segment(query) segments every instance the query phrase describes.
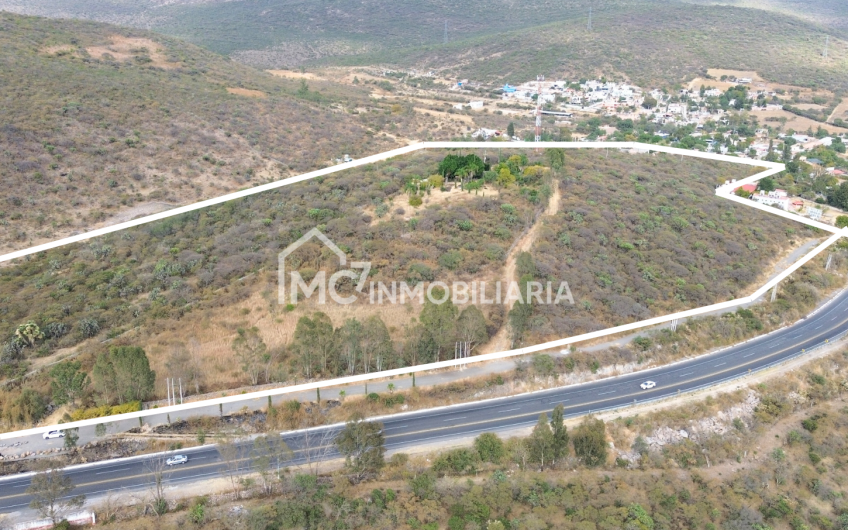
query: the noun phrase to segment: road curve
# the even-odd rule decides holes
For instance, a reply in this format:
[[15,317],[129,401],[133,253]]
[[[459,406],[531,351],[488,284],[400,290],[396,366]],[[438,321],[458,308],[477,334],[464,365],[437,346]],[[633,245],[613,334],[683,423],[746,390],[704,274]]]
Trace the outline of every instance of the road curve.
[[[394,415],[382,418],[387,449],[394,451],[422,444],[472,436],[482,432],[504,431],[534,424],[541,413],[548,412],[558,404],[564,405],[566,416],[574,416],[646,402],[711,385],[761,369],[796,356],[848,331],[848,290],[814,313],[792,326],[709,355],[661,367],[592,382],[514,396]],[[109,491],[124,493],[143,491],[151,485],[153,468],[161,456],[143,456],[69,467],[66,471],[76,486],[74,493],[96,497]],[[166,472],[168,485],[176,488],[179,484],[223,475],[224,466],[214,445],[180,451],[189,457],[189,462]],[[330,442],[338,426],[310,429],[308,439],[303,432],[282,433],[295,456],[284,465],[302,464],[310,460],[338,457]],[[30,498],[25,492],[30,483],[30,475],[0,477],[0,513],[26,512]],[[239,461],[244,472],[250,468],[250,446],[244,443]],[[646,380],[656,381],[657,386],[650,390],[641,390],[639,384]]]

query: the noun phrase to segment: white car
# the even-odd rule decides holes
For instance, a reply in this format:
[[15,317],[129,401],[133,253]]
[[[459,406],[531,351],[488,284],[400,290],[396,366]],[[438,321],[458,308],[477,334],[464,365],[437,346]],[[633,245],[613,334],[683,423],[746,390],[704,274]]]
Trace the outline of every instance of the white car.
[[642,383],[640,386],[643,390],[651,389],[655,387],[656,386],[656,382],[652,381],[649,380]]
[[166,465],[169,466],[183,464],[187,463],[188,459],[186,455],[174,455],[166,460]]
[[48,439],[61,438],[65,436],[65,435],[64,431],[60,430],[52,430],[54,431],[49,431],[44,433],[43,435],[43,439],[47,440]]

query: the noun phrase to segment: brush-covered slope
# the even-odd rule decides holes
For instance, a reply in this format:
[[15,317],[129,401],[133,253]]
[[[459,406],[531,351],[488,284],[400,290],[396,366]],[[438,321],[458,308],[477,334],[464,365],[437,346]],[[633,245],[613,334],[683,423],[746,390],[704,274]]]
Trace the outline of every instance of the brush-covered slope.
[[96,23],[28,17],[0,13],[0,231],[0,249],[21,248],[108,222],[114,222],[208,197],[329,164],[332,158],[376,152],[394,144],[391,140],[367,135],[364,127],[338,108],[333,97],[302,89],[194,45],[147,32]]

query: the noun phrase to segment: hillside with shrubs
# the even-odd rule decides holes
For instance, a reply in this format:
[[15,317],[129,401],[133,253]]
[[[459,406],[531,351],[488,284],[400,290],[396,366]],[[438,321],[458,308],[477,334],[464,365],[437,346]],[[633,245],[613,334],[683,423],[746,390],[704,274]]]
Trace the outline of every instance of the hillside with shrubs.
[[[98,383],[97,361],[116,347],[141,347],[150,372],[183,378],[192,394],[250,385],[300,381],[409,366],[453,357],[457,340],[468,343],[472,354],[506,325],[517,345],[594,330],[743,295],[770,270],[773,258],[809,236],[797,225],[714,197],[713,183],[746,176],[751,168],[665,155],[599,151],[485,152],[463,150],[457,153],[428,151],[308,181],[39,254],[0,270],[0,327],[6,427],[40,420],[55,399],[48,366],[64,358],[75,366],[62,374],[71,383],[89,373],[88,383],[78,385],[73,406],[92,407],[160,397],[164,390],[146,370],[141,379],[150,382],[131,396],[121,397]],[[316,226],[354,261],[371,261],[369,281],[421,283],[461,281],[567,281],[574,295],[574,306],[439,304],[370,305],[370,285],[358,302],[345,308],[306,299],[280,305],[277,290],[277,254]],[[308,281],[321,270],[329,275],[343,267],[328,249],[314,239],[289,256],[289,265]],[[504,278],[504,266],[516,242],[536,225],[540,237],[529,253],[518,256],[516,278]],[[543,213],[558,185],[562,203],[554,217]],[[355,283],[346,279],[338,285],[342,297],[354,293]]]
[[179,40],[143,31],[90,22],[24,17],[0,12],[0,106],[4,120],[0,127],[0,250],[19,249],[95,227],[210,197],[325,166],[347,153],[357,157],[396,146],[394,140],[376,133],[388,122],[404,124],[409,119],[381,112],[354,117],[342,109],[368,100],[367,92],[350,88],[342,95],[331,88],[292,84]]

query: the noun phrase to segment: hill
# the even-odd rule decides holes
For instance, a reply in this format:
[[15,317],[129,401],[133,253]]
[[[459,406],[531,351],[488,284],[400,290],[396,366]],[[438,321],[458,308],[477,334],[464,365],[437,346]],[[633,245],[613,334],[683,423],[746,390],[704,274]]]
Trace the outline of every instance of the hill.
[[848,78],[844,74],[848,65],[848,42],[831,35],[828,60],[822,57],[826,32],[819,26],[777,13],[723,6],[666,5],[661,8],[644,4],[635,4],[619,9],[597,10],[593,16],[592,31],[588,31],[585,19],[556,22],[533,28],[455,42],[444,46],[402,50],[397,53],[347,58],[348,65],[381,63],[440,69],[443,76],[485,81],[514,83],[532,79],[539,73],[568,79],[597,77],[626,78],[640,86],[671,86],[704,74],[708,68],[727,68],[757,71],[764,79],[798,86],[848,90]]
[[818,0],[812,1],[798,0],[685,0],[694,3],[709,5],[727,5],[760,9],[786,14],[820,25],[837,34],[843,39],[848,37],[848,4],[839,0]]
[[[802,2],[787,0],[717,2],[713,0],[641,0],[636,2],[572,0],[553,3],[537,0],[517,4],[508,0],[449,2],[443,0],[342,2],[283,0],[136,2],[81,0],[64,1],[46,0],[24,6],[17,0],[0,0],[0,7],[44,14],[95,18],[140,27],[151,27],[264,69],[316,64],[381,64],[441,70],[444,75],[513,82],[532,79],[538,74],[569,77],[626,76],[641,84],[667,86],[693,78],[711,68],[755,70],[774,82],[842,90],[848,86],[845,74],[847,55],[844,2],[825,0]],[[825,35],[830,34],[829,61],[822,60]],[[590,5],[593,10],[591,31],[587,30]]]
[[27,17],[0,12],[0,153],[0,250],[17,249],[106,223],[127,219],[327,165],[344,154],[374,153],[396,145],[395,139],[374,133],[387,121],[404,124],[403,116],[385,116],[383,112],[353,117],[346,111],[369,99],[367,92],[349,88],[343,94],[328,86],[279,79],[193,45],[156,34],[97,23]]

